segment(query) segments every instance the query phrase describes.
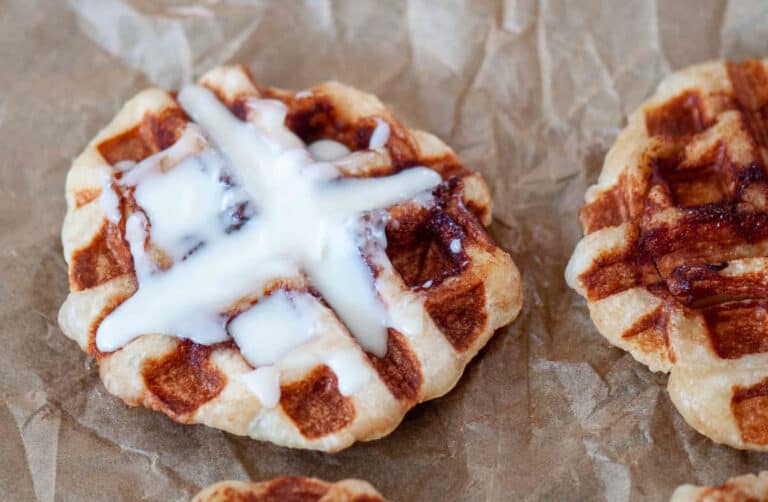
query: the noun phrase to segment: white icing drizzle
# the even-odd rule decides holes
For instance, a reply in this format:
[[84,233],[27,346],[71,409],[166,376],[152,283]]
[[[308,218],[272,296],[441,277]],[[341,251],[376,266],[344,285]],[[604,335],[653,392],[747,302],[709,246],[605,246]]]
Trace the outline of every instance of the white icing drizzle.
[[279,379],[280,373],[278,369],[273,366],[263,366],[240,376],[239,378],[246,386],[259,400],[265,407],[272,408],[276,406],[280,398],[280,386]]
[[218,222],[219,216],[231,200],[225,198],[225,186],[219,181],[220,169],[215,160],[198,160],[205,156],[215,157],[209,152],[205,152],[199,157],[189,157],[171,170],[165,173],[155,171],[135,187],[134,198],[151,222],[150,236],[153,243],[159,246],[175,260],[179,260],[200,242],[207,242],[219,237],[224,230]]
[[332,161],[341,159],[347,156],[352,152],[343,144],[333,140],[322,139],[311,143],[308,147],[309,152],[315,160],[322,161]]
[[107,176],[102,186],[102,190],[99,199],[99,205],[111,223],[118,223],[122,217],[119,206],[119,198],[117,194],[113,189],[111,185],[112,181],[111,177]]
[[126,221],[125,234],[126,241],[128,242],[130,251],[133,258],[136,277],[139,284],[143,283],[146,279],[156,268],[153,262],[148,256],[146,252],[147,222],[146,218],[142,213],[138,212],[130,215]]
[[147,158],[137,164],[129,161],[122,161],[116,165],[117,170],[124,173],[119,183],[124,186],[132,186],[144,180],[150,175],[165,172],[177,165],[187,158],[199,153],[206,148],[207,143],[199,128],[194,124],[187,124],[180,138],[169,148]]
[[325,362],[333,370],[337,377],[339,390],[342,395],[351,395],[367,381],[370,375],[370,368],[357,351],[351,349],[335,351]]
[[236,317],[229,323],[229,332],[237,344],[244,358],[254,367],[272,365],[293,348],[306,342],[315,335],[313,314],[317,300],[306,294],[293,294],[280,290],[259,301],[255,307],[247,310]]
[[[383,178],[341,179],[334,165],[316,161],[302,141],[284,126],[285,105],[275,100],[249,100],[249,124],[236,119],[206,88],[191,86],[180,91],[178,101],[195,122],[175,145],[126,171],[120,184],[135,185],[135,199],[144,212],[131,213],[126,222],[126,233],[137,272],[138,291],[104,319],[95,334],[99,351],[114,351],[143,333],[164,333],[210,345],[228,339],[223,313],[243,297],[260,294],[268,281],[304,273],[365,350],[382,357],[386,352],[388,326],[400,328],[402,314],[389,315],[377,296],[372,275],[359,250],[367,239],[384,241],[383,218],[375,218],[378,228],[361,222],[361,213],[384,208],[434,188],[442,180],[436,172],[420,166]],[[266,407],[279,400],[279,361],[287,354],[319,333],[318,309],[326,309],[308,294],[276,292],[230,321],[229,331],[246,359],[257,369],[241,378]],[[345,349],[327,356],[326,363],[336,372],[342,393],[353,393],[371,374],[357,350]],[[255,215],[238,230],[228,233],[220,216],[246,200],[255,207]],[[166,270],[157,270],[145,252],[148,225],[151,242],[173,256],[175,263]],[[370,147],[379,149],[388,139],[390,126],[378,118]],[[234,180],[235,189],[219,182],[222,174]],[[205,133],[217,150],[205,150]]]
[[388,123],[377,116],[375,119],[377,125],[372,134],[369,141],[369,149],[376,149],[384,147],[390,138],[390,127]]
[[[388,318],[388,325],[406,336],[410,336],[423,332],[426,319],[423,302],[420,297],[409,293],[402,293],[397,281],[387,280],[389,281],[378,281],[376,285],[381,297],[387,299],[386,307]],[[369,259],[374,266],[387,270],[392,270],[386,251],[386,235],[384,229],[384,222],[373,222],[367,229],[367,241],[374,244],[366,248],[370,253]]]

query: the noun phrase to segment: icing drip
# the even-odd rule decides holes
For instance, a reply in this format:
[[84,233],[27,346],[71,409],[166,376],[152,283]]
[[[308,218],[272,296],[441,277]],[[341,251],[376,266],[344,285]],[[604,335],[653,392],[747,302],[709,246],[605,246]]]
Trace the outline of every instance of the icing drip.
[[[387,326],[399,327],[401,315],[391,316],[378,298],[373,277],[359,249],[373,237],[384,248],[383,218],[367,218],[379,223],[362,223],[361,214],[387,207],[434,188],[442,180],[435,171],[418,166],[384,178],[340,179],[339,170],[331,163],[314,160],[325,156],[311,151],[284,124],[285,104],[272,100],[249,100],[249,123],[238,120],[206,88],[191,86],[181,90],[177,100],[198,125],[191,125],[173,147],[127,170],[120,183],[135,187],[135,198],[143,212],[131,213],[126,222],[126,233],[137,273],[138,290],[102,321],[95,335],[99,351],[114,351],[144,333],[164,333],[211,345],[232,336],[246,359],[257,369],[242,379],[267,407],[279,400],[279,361],[319,333],[327,308],[308,294],[275,292],[233,319],[227,328],[224,313],[244,297],[259,295],[270,280],[305,275],[365,350],[382,357],[387,351]],[[337,374],[342,393],[353,393],[370,374],[357,349],[345,349],[327,356],[325,361]],[[146,254],[147,230],[151,242],[175,259],[172,267],[158,271]],[[227,230],[235,208],[251,205],[253,216],[233,231]],[[381,148],[389,137],[389,125],[381,120],[371,140],[371,148]],[[205,148],[207,138],[216,150]]]
[[369,149],[375,149],[382,148],[388,142],[390,135],[390,127],[388,123],[377,117],[375,119],[377,125],[372,134],[369,141]]
[[293,348],[306,342],[315,335],[312,315],[318,301],[306,294],[296,295],[278,291],[259,301],[255,307],[247,310],[233,319],[229,325],[229,331],[247,361],[254,366],[264,366],[273,364]]
[[99,197],[99,205],[111,223],[118,223],[121,218],[121,214],[119,206],[119,198],[115,191],[112,188],[111,184],[112,182],[111,177],[107,176],[103,183],[101,195]]
[[146,233],[147,221],[145,216],[141,213],[132,213],[126,221],[125,237],[129,247],[134,263],[135,274],[138,282],[142,284],[146,279],[156,268],[154,264],[147,255],[145,246],[146,244]]
[[338,385],[340,393],[344,395],[351,395],[366,381],[370,374],[370,369],[363,358],[362,359],[356,351],[350,350],[344,350],[333,353],[325,362],[334,372],[337,376],[338,380]]
[[[137,185],[134,195],[136,201],[152,222],[150,236],[153,243],[159,246],[175,260],[179,260],[198,244],[216,239],[224,230],[218,222],[219,216],[226,206],[236,203],[231,195],[225,197],[225,193],[232,194],[234,190],[225,190],[225,185],[219,181],[220,173],[220,159],[216,159],[209,151],[199,157],[189,157],[167,173],[156,172]],[[213,158],[209,160],[201,160],[206,155]]]
[[243,381],[248,388],[260,401],[265,407],[272,408],[278,404],[280,396],[279,371],[273,366],[265,366],[254,369],[255,370],[240,376],[240,380]]
[[343,144],[337,141],[322,139],[309,144],[308,149],[313,158],[319,161],[329,161],[338,160],[345,157],[351,153],[349,149]]

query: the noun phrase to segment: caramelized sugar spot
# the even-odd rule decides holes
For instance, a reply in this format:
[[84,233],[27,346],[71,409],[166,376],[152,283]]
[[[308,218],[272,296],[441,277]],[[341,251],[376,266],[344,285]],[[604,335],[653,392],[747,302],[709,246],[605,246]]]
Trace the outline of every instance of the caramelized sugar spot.
[[669,291],[682,303],[695,307],[707,306],[706,302],[717,303],[752,298],[763,298],[768,297],[768,277],[763,273],[740,274],[736,277],[719,273],[729,265],[725,262],[718,264],[684,265],[674,269],[667,281]]
[[365,353],[384,383],[396,399],[403,401],[416,401],[423,380],[420,362],[409,346],[406,337],[393,328],[388,328],[387,353],[382,359],[369,353]]
[[147,387],[169,412],[176,416],[185,415],[193,412],[202,405],[214,398],[220,393],[226,382],[226,377],[211,363],[210,358],[214,348],[210,346],[200,345],[184,339],[173,351],[162,357],[145,361],[142,367],[141,373]]
[[89,244],[84,247],[73,252],[69,269],[69,276],[70,288],[74,291],[79,291],[95,287],[121,275],[131,273],[133,265],[132,258],[127,242],[123,239],[122,233],[119,227],[110,223],[105,223]]
[[86,189],[78,190],[75,194],[75,207],[79,208],[97,199],[101,194],[101,189],[97,188],[84,188]]
[[586,290],[588,299],[595,301],[643,284],[643,269],[638,265],[639,257],[634,248],[626,251],[607,252],[603,253],[596,259],[591,267],[580,275],[579,279]]
[[735,386],[731,403],[731,408],[741,432],[742,439],[746,442],[764,445],[768,445],[768,378],[756,384],[748,387]]
[[591,202],[582,207],[579,214],[579,221],[586,234],[590,234],[603,228],[620,225],[629,219],[629,209],[626,203],[623,193],[623,183],[619,182],[614,188],[602,192]]
[[145,142],[141,135],[139,126],[138,125],[118,135],[110,138],[99,144],[97,148],[102,156],[109,164],[113,165],[121,161],[131,161],[138,162],[150,156],[152,153],[150,146]]
[[666,302],[662,302],[657,308],[639,319],[621,335],[623,339],[630,339],[641,348],[644,353],[657,353],[662,359],[674,362],[675,358],[669,346],[669,339],[667,329],[670,316],[670,312],[669,307]]
[[738,169],[729,159],[723,145],[717,145],[704,156],[697,159],[695,164],[685,164],[678,158],[655,158],[651,160],[652,172],[652,184],[665,192],[669,198],[671,205],[683,207],[693,207],[733,199],[735,180]]
[[467,284],[457,282],[450,284],[446,283],[432,292],[427,298],[425,305],[427,311],[437,326],[455,349],[459,351],[464,351],[471,347],[473,343],[485,327],[487,320],[487,314],[485,304],[485,287],[482,282]]
[[[435,284],[460,273],[467,267],[469,260],[464,250],[465,232],[455,219],[441,208],[435,208],[428,210],[412,205],[396,207],[391,211],[392,217],[386,228],[387,238],[387,255],[395,269],[408,287],[418,287],[430,281]],[[451,242],[456,238],[463,246],[457,254],[451,251]]]
[[351,423],[355,415],[355,410],[352,401],[340,393],[336,374],[327,366],[323,365],[315,368],[311,373],[301,380],[281,386],[281,393],[280,404],[285,413],[291,418],[301,433],[310,440],[338,431]]
[[768,352],[768,300],[745,300],[707,307],[702,310],[715,351],[719,357],[726,359],[737,359],[745,355]]
[[700,93],[696,91],[687,91],[655,108],[646,110],[645,115],[646,128],[649,135],[654,136],[658,135],[677,136],[692,135],[700,132],[705,129],[705,124]]
[[717,263],[750,256],[753,250],[746,246],[763,241],[768,238],[768,213],[755,211],[748,205],[735,202],[722,202],[686,208],[674,225],[660,225],[644,231],[640,244],[640,249],[655,262],[663,277],[667,278],[675,268],[688,264],[696,264]]
[[750,60],[740,63],[728,62],[726,66],[729,78],[733,87],[735,99],[742,108],[752,111],[758,110],[768,104],[768,75],[761,60]]
[[111,166],[121,161],[131,161],[138,162],[154,154],[171,146],[180,136],[187,120],[183,112],[178,107],[165,110],[158,115],[146,113],[138,125],[116,136],[110,138],[97,145],[97,150]]
[[[363,150],[367,149],[372,135],[377,125],[375,117],[362,117],[352,121],[347,120],[340,115],[331,97],[321,95],[304,98],[289,97],[265,88],[263,96],[282,100],[288,106],[288,114],[286,118],[286,126],[308,144],[320,139],[328,139],[340,142],[353,151]],[[418,145],[408,130],[397,122],[389,121],[390,135],[386,144],[392,162],[391,165],[382,166],[368,175],[381,176],[395,173],[403,169],[419,165],[427,165],[431,167],[429,159],[420,159]],[[469,170],[460,165],[456,159],[451,163],[446,158],[433,159],[436,169],[444,178],[455,173],[469,174]],[[444,172],[439,168],[446,168]]]
[[[768,74],[761,60],[753,60],[737,64],[728,62],[727,71],[733,87],[735,100],[742,113],[749,131],[757,144],[764,148],[768,148],[768,106]],[[763,151],[763,162],[768,162]]]

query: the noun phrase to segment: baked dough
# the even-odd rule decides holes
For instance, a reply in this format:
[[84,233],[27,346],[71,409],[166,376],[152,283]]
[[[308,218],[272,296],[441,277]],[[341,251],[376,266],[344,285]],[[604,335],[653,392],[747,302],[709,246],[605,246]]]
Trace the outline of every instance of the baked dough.
[[715,487],[706,487],[690,485],[684,485],[677,488],[673,494],[670,502],[763,502],[768,501],[768,472],[762,472],[757,475],[751,474],[735,477],[730,479],[722,485]]
[[330,483],[318,479],[296,476],[276,478],[268,482],[254,483],[238,481],[223,481],[210,486],[204,489],[193,498],[191,502],[273,502],[283,501],[300,502],[387,502],[368,482],[353,479]]
[[706,63],[674,73],[660,84],[655,94],[630,116],[627,124],[608,153],[598,183],[589,188],[579,219],[586,235],[577,245],[566,271],[567,283],[587,299],[591,317],[601,334],[654,371],[670,372],[668,388],[673,403],[692,427],[717,442],[744,449],[768,451],[768,186],[765,169],[768,150],[768,71],[764,60],[753,60],[739,64],[722,61]]
[[[419,321],[417,329],[408,334],[389,328],[385,355],[365,352],[319,296],[306,276],[275,277],[225,312],[231,317],[277,291],[299,292],[321,306],[327,321],[311,340],[274,364],[280,400],[272,407],[250,390],[242,378],[255,370],[232,340],[207,345],[150,330],[113,350],[99,350],[96,338],[100,325],[136,293],[138,281],[125,221],[142,210],[129,188],[114,197],[109,188],[144,162],[155,162],[154,167],[167,174],[184,158],[210,148],[204,134],[181,146],[181,138],[191,126],[174,93],[152,88],[132,98],[74,161],[65,183],[68,209],[62,232],[64,255],[69,267],[70,294],[60,310],[59,323],[64,333],[97,359],[102,379],[108,391],[133,406],[140,405],[160,411],[179,423],[198,423],[285,446],[328,451],[342,450],[357,440],[374,440],[391,432],[415,404],[441,396],[455,385],[467,364],[495,332],[518,316],[522,300],[520,274],[509,255],[496,246],[485,230],[491,219],[491,195],[482,177],[463,166],[450,148],[429,133],[407,129],[373,96],[332,81],[299,93],[259,86],[243,66],[220,67],[201,77],[200,85],[213,91],[233,116],[251,121],[251,100],[267,98],[281,101],[286,109],[285,126],[307,144],[327,138],[355,152],[338,163],[342,177],[381,177],[406,171],[413,166],[428,166],[443,180],[426,206],[409,200],[387,209],[386,252],[373,257],[363,248],[379,296],[388,307],[407,311]],[[325,354],[344,349],[347,363],[367,382],[354,392],[341,390],[336,369],[322,362]],[[178,263],[148,239],[140,245],[142,255],[156,269],[172,271]],[[382,123],[389,134],[375,136]]]

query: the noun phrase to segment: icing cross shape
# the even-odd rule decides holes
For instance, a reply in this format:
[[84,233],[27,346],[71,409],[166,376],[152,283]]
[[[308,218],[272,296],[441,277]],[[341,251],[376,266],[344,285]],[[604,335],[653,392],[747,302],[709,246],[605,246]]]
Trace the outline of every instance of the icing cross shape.
[[[197,343],[212,344],[228,339],[226,320],[222,313],[243,298],[260,291],[271,280],[304,274],[366,351],[382,357],[387,349],[387,327],[393,324],[376,293],[374,279],[359,249],[367,238],[384,239],[383,219],[377,223],[360,219],[363,213],[383,209],[432,189],[442,181],[438,173],[425,167],[414,167],[390,176],[371,178],[342,178],[333,163],[314,160],[304,143],[284,125],[286,106],[277,100],[253,99],[249,101],[249,122],[239,121],[207,88],[190,85],[179,92],[178,101],[197,126],[204,133],[239,188],[255,208],[255,214],[235,232],[200,231],[210,238],[184,259],[177,261],[168,269],[137,274],[138,289],[103,320],[95,336],[99,351],[114,351],[142,334],[157,333],[191,339]],[[148,207],[166,208],[184,197],[185,191],[204,194],[191,200],[191,211],[197,199],[209,206],[209,190],[222,190],[210,176],[202,180],[199,167],[189,167],[189,162],[199,162],[208,150],[191,156],[153,180],[133,176],[137,189],[146,192],[149,223],[135,212],[126,220],[126,234],[137,269],[148,237],[152,239],[155,226],[153,219],[168,218],[168,210],[151,212]],[[286,350],[305,339],[302,324],[282,319],[290,314],[283,294],[270,302],[262,300],[252,308],[251,321],[239,324],[277,330],[269,333],[244,333],[238,343],[245,358],[255,366],[271,362],[259,362],[257,354],[274,349]],[[153,191],[146,188],[163,176],[178,176],[181,186]],[[252,346],[252,358],[242,347]],[[133,168],[137,172],[149,158]],[[199,225],[212,225],[201,217]],[[263,302],[264,312],[257,310]]]

